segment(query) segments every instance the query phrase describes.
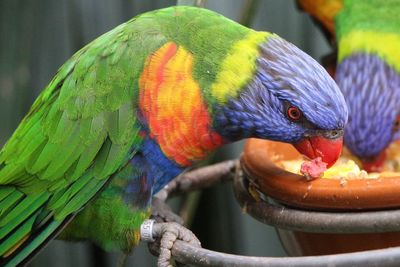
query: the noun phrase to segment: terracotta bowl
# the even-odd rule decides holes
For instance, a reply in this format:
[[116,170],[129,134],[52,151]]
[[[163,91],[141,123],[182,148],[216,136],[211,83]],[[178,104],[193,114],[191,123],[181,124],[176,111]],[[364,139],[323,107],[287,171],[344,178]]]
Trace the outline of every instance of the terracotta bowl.
[[[241,158],[241,165],[246,177],[256,184],[258,190],[282,204],[303,209],[313,210],[336,211],[374,210],[400,207],[400,177],[356,180],[349,180],[344,184],[338,179],[318,179],[311,181],[306,181],[304,177],[281,169],[275,164],[277,160],[289,160],[298,158],[299,154],[291,145],[255,139],[251,139],[245,144],[244,153]],[[312,233],[284,230],[277,228],[282,244],[290,256],[304,256],[332,254],[400,246],[400,233],[345,234],[319,233]]]
[[344,182],[339,179],[317,179],[312,181],[308,181],[302,176],[287,171],[279,167],[275,163],[279,160],[290,160],[299,158],[299,154],[291,145],[282,143],[255,139],[251,139],[246,142],[241,161],[244,171],[248,173],[252,180],[259,188],[259,190],[268,196],[280,202],[290,206],[313,210],[366,210],[395,208],[400,207],[400,177],[389,177],[374,179],[367,179],[347,180]]

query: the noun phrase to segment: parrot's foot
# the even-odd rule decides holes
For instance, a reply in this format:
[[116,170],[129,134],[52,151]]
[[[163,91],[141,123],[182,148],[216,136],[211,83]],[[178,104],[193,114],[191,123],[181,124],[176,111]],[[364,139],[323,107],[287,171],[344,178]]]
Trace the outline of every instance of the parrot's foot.
[[171,210],[171,208],[163,201],[156,197],[154,197],[152,201],[152,211],[151,218],[152,218],[158,222],[175,222],[179,224],[183,224],[183,220]]
[[177,239],[187,242],[192,245],[197,247],[201,247],[200,241],[197,238],[192,232],[183,226],[174,222],[167,223],[160,223],[162,237],[160,241],[160,254],[158,260],[158,267],[172,267],[170,262],[171,258],[171,250],[174,243]]
[[189,230],[183,226],[179,224],[174,222],[160,223],[155,223],[151,220],[147,220],[142,224],[141,231],[141,236],[143,241],[154,241],[153,235],[160,237],[159,248],[158,267],[172,267],[171,260],[171,250],[176,240],[181,240],[190,244],[196,247],[201,247],[201,243],[193,233]]

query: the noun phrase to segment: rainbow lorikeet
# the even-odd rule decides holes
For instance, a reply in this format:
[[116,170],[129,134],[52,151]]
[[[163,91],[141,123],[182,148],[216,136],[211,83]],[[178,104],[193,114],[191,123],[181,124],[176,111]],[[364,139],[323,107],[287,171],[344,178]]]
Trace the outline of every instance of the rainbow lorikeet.
[[335,78],[346,100],[349,110],[349,119],[344,136],[344,143],[352,153],[360,158],[364,168],[368,171],[380,171],[385,159],[385,151],[390,143],[400,138],[400,21],[398,17],[400,10],[400,0],[370,0],[366,1],[348,0],[320,0],[316,1],[304,0],[299,0],[300,6],[314,17],[325,29],[331,39],[332,43],[336,43],[338,52],[337,64],[335,68]]
[[304,154],[311,158],[320,157],[330,166],[335,162],[341,151],[343,129],[347,119],[347,108],[343,97],[335,83],[318,63],[293,45],[270,33],[253,31],[209,10],[188,7],[172,7],[140,15],[99,37],[79,51],[61,67],[53,79],[39,96],[15,132],[0,152],[0,264],[13,265],[24,262],[69,223],[61,237],[69,239],[89,239],[106,249],[119,249],[128,253],[139,241],[139,226],[149,216],[151,197],[176,176],[212,151],[225,144],[249,137],[255,137],[292,143]]
[[336,80],[345,97],[348,104],[350,116],[344,139],[348,148],[362,160],[365,169],[371,171],[380,171],[385,158],[385,150],[390,143],[400,138],[400,22],[399,18],[400,6],[400,1],[385,1],[371,0],[369,1],[344,1],[343,9],[337,15],[336,22],[338,45],[338,63],[336,73]]

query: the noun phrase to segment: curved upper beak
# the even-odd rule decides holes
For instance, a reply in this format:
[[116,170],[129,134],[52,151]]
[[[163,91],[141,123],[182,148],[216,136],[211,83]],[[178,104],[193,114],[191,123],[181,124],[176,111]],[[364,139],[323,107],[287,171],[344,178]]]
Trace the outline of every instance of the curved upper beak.
[[367,171],[368,172],[378,172],[382,171],[383,165],[386,158],[386,153],[387,152],[383,151],[381,153],[376,156],[372,158],[366,159],[361,159],[362,165],[363,165],[363,169]]
[[302,140],[293,146],[302,154],[306,156],[311,159],[314,159],[321,156],[322,161],[326,163],[328,168],[332,166],[336,162],[340,155],[342,150],[343,142],[343,137],[341,133],[340,135],[334,138],[327,137],[323,135],[314,136],[302,139]]

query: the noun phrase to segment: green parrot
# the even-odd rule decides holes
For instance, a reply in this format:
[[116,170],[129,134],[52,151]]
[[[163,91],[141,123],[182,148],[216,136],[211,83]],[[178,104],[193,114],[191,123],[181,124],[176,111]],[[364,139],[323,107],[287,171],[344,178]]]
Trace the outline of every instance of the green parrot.
[[335,83],[318,63],[293,45],[274,34],[254,31],[211,11],[192,7],[171,7],[140,15],[106,33],[84,47],[65,63],[35,101],[28,113],[0,152],[0,265],[11,266],[27,263],[47,242],[57,236],[70,240],[90,240],[107,250],[120,250],[127,253],[140,241],[139,227],[150,214],[151,198],[172,179],[222,145],[245,138],[254,137],[291,143],[302,153],[310,158],[320,157],[329,166],[335,162],[341,151],[343,130],[347,117],[347,108],[343,97]]

